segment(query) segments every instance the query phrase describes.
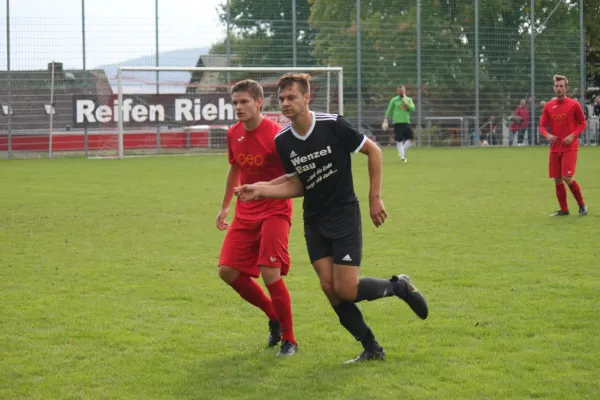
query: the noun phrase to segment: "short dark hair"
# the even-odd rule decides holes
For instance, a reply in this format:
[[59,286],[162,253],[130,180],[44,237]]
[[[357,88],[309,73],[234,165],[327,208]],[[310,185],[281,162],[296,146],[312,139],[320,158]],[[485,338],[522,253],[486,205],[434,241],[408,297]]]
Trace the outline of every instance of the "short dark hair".
[[232,95],[236,92],[248,92],[252,97],[255,100],[264,98],[264,94],[262,86],[257,82],[253,80],[249,79],[245,79],[238,82],[233,85],[230,90],[230,94]]
[[564,81],[566,86],[568,86],[568,80],[566,76],[558,75],[554,75],[553,78],[554,83],[558,82],[559,81]]
[[300,86],[300,90],[303,94],[310,93],[310,84],[311,76],[306,73],[287,73],[280,77],[278,81],[277,86],[278,92],[292,86],[295,82]]

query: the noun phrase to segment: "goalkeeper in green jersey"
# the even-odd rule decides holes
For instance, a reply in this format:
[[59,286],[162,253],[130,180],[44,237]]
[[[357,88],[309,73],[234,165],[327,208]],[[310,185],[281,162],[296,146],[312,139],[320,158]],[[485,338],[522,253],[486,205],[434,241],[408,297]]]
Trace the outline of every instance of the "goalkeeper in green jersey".
[[414,139],[414,134],[410,122],[410,113],[415,111],[415,106],[412,99],[406,96],[406,91],[405,86],[401,85],[397,89],[398,95],[392,98],[389,103],[382,126],[383,131],[387,131],[388,127],[388,119],[391,115],[394,132],[394,136],[399,154],[400,157],[403,162],[407,162],[405,155],[406,151],[411,147]]

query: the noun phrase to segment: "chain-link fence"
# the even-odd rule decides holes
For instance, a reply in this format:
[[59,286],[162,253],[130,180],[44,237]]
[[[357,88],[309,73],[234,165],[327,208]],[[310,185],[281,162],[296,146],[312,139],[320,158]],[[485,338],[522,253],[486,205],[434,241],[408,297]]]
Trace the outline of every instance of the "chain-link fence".
[[[70,0],[72,13],[62,18],[11,16],[9,0],[0,29],[4,34],[0,57],[0,156],[52,154],[56,151],[88,155],[112,146],[105,127],[74,127],[74,97],[90,94],[108,103],[116,97],[116,66],[211,67],[284,67],[343,66],[345,115],[382,145],[393,139],[380,129],[386,109],[398,86],[404,85],[417,106],[411,120],[421,146],[530,145],[539,143],[537,123],[544,102],[552,98],[552,75],[561,73],[569,78],[569,95],[585,101],[585,67],[581,0],[310,0],[223,0],[217,8],[207,5],[204,12],[218,15],[220,28],[196,23],[197,17],[186,12],[186,0],[144,1],[146,8],[124,7],[107,16],[90,18],[86,12],[92,5],[83,0]],[[149,93],[178,94],[204,78],[187,74],[175,75],[163,72],[144,76],[142,84]],[[160,143],[160,126],[143,126],[136,129],[158,137],[149,147],[157,152],[166,150]],[[589,129],[582,139],[583,144],[597,144],[597,129]],[[217,83],[221,90],[233,82],[223,79]],[[528,116],[516,118],[518,107]]]

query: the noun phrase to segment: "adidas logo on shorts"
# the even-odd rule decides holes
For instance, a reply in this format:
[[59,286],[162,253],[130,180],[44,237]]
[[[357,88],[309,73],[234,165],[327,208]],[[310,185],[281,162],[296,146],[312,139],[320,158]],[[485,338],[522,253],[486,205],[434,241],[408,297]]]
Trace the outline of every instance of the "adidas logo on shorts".
[[348,254],[341,259],[344,261],[351,262],[352,260],[352,259],[349,254]]

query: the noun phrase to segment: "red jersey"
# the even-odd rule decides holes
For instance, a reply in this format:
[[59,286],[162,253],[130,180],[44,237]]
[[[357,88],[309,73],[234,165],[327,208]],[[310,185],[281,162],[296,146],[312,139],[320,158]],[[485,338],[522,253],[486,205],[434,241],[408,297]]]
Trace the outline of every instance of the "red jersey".
[[[551,145],[550,152],[578,151],[578,137],[585,129],[587,125],[582,108],[576,100],[566,97],[563,100],[553,99],[546,104],[543,110],[540,120],[540,131],[544,136],[549,133],[557,137],[557,141]],[[575,134],[575,139],[568,145],[564,145],[561,140],[571,134]]]
[[[264,117],[259,127],[251,131],[246,131],[243,124],[239,122],[232,126],[227,133],[228,156],[230,165],[235,166],[239,169],[241,184],[250,184],[261,181],[269,181],[286,174],[276,149],[274,138],[281,128],[278,124]],[[256,220],[274,216],[279,216],[291,220],[292,212],[292,204],[291,199],[264,199],[256,201],[242,202],[238,199],[235,212],[236,217],[247,220]]]

